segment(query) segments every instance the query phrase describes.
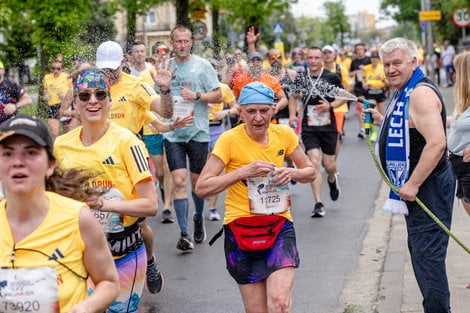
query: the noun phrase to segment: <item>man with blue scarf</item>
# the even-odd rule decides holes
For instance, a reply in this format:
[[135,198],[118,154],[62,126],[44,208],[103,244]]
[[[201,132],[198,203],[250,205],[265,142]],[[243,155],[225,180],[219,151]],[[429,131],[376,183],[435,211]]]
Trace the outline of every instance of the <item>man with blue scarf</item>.
[[390,190],[389,198],[385,204],[385,209],[393,213],[400,213],[405,215],[408,234],[408,245],[414,271],[423,299],[424,313],[450,313],[450,295],[447,278],[445,261],[448,242],[448,236],[419,206],[415,201],[416,196],[450,229],[455,186],[455,180],[449,163],[446,156],[446,137],[445,128],[446,112],[443,98],[436,86],[425,75],[417,64],[417,46],[412,42],[403,38],[394,38],[383,44],[380,49],[386,76],[394,89],[383,116],[374,109],[365,110],[373,114],[374,124],[381,127],[376,145],[376,150],[382,167],[390,180],[399,190],[399,195]]

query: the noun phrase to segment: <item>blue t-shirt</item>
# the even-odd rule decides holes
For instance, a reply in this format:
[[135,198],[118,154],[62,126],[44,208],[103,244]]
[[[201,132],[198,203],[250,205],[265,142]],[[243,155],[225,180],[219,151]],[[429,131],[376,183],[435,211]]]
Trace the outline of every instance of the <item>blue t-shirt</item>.
[[[195,92],[206,93],[214,90],[220,88],[219,82],[217,74],[210,63],[206,60],[193,54],[187,62],[179,64],[175,62],[174,58],[170,60],[172,71],[176,66],[177,68],[171,82],[171,90],[173,98],[175,113],[182,112],[182,116],[194,108],[194,121],[192,126],[188,126],[164,133],[164,137],[171,142],[187,142],[191,140],[199,142],[209,142],[209,129],[208,108],[207,104],[199,100],[195,101],[183,101],[180,94],[180,88],[185,87]],[[186,112],[185,108],[190,108]]]

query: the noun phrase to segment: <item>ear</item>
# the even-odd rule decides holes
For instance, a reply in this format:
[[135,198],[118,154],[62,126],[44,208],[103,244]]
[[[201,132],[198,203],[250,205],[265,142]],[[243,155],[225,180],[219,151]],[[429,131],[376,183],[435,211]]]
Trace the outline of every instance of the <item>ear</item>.
[[47,170],[46,171],[46,179],[50,177],[54,173],[56,166],[56,162],[54,161],[49,161],[49,166]]

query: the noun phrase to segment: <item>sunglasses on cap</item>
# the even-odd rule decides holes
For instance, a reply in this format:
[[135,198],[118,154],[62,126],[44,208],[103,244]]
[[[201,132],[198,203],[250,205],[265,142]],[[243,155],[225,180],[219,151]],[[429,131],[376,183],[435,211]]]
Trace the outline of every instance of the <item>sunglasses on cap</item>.
[[[88,91],[80,91],[78,94],[79,99],[82,101],[89,101],[91,98],[92,92]],[[106,98],[108,94],[106,91],[102,90],[96,90],[94,93],[96,99],[101,100],[107,99]]]
[[270,60],[274,60],[282,58],[282,55],[280,54],[272,54],[274,55],[270,55],[269,58]]

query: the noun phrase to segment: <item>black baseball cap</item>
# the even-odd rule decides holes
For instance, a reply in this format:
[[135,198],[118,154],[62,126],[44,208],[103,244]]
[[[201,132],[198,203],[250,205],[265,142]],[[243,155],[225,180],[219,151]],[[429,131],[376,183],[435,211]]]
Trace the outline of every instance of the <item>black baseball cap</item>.
[[0,124],[0,143],[4,140],[14,135],[22,135],[27,137],[46,149],[50,157],[53,157],[53,140],[48,128],[39,118],[24,114],[17,114],[17,115],[7,120]]

